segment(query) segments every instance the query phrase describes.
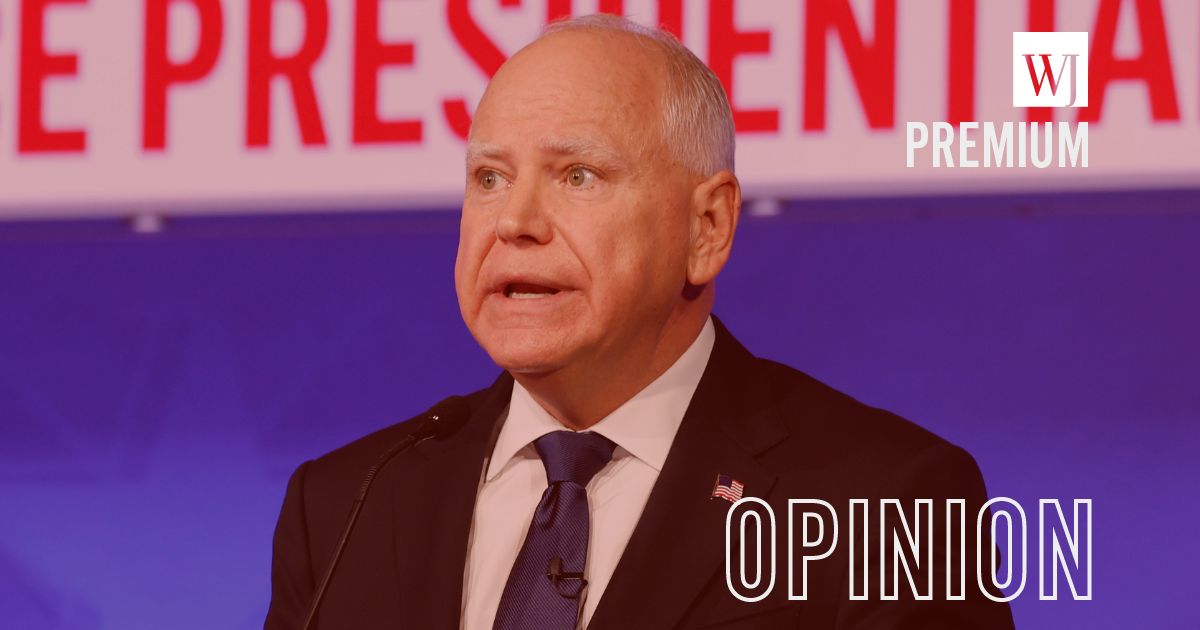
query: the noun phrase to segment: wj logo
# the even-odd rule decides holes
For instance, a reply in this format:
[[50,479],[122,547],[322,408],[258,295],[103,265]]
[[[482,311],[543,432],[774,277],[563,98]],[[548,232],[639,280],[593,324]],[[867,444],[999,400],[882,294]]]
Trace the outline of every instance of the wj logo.
[[1013,37],[1013,107],[1086,107],[1088,103],[1088,32],[1014,32]]

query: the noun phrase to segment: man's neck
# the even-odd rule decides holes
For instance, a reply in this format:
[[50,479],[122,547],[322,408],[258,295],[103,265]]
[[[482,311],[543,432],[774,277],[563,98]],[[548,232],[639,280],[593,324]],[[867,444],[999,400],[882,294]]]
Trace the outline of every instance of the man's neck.
[[702,317],[692,317],[685,321],[677,321],[667,325],[660,341],[647,356],[626,356],[628,360],[601,368],[569,366],[550,373],[538,374],[513,373],[514,377],[530,394],[536,402],[563,425],[577,431],[585,430],[597,423],[645,388],[673,365],[696,340],[709,317],[706,311]]

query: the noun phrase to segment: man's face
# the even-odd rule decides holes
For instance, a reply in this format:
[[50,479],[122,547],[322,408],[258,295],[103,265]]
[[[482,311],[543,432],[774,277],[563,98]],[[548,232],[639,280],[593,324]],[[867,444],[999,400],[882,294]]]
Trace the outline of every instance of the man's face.
[[498,365],[515,372],[545,373],[570,365],[619,365],[623,357],[651,354],[681,294],[686,278],[692,176],[674,161],[662,138],[661,89],[663,61],[628,36],[579,32],[562,32],[548,36],[514,56],[494,77],[476,114],[468,147],[467,178],[455,275],[460,310],[472,334]]

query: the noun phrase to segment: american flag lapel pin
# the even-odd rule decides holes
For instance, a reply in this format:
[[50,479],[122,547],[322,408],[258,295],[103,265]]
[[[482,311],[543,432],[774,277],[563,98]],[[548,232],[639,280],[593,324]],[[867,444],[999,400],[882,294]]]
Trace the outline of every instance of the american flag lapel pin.
[[744,492],[744,484],[731,476],[726,474],[718,474],[710,499],[720,498],[733,502],[740,500],[743,496]]

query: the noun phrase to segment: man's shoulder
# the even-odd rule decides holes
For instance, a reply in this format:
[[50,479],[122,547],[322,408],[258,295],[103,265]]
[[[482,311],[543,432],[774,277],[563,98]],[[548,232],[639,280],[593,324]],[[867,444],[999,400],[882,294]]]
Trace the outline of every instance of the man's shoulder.
[[782,444],[781,448],[804,452],[804,457],[815,463],[840,468],[876,469],[910,464],[915,458],[934,456],[973,461],[963,449],[916,423],[887,410],[869,405],[795,368],[769,359],[755,358],[757,376],[767,384],[774,407],[791,437]]
[[[309,485],[316,484],[320,486],[338,488],[357,487],[370,467],[388,450],[418,428],[427,412],[423,412],[373,432],[330,451],[303,464],[306,481]],[[489,389],[485,388],[464,395],[470,407],[474,409]]]

